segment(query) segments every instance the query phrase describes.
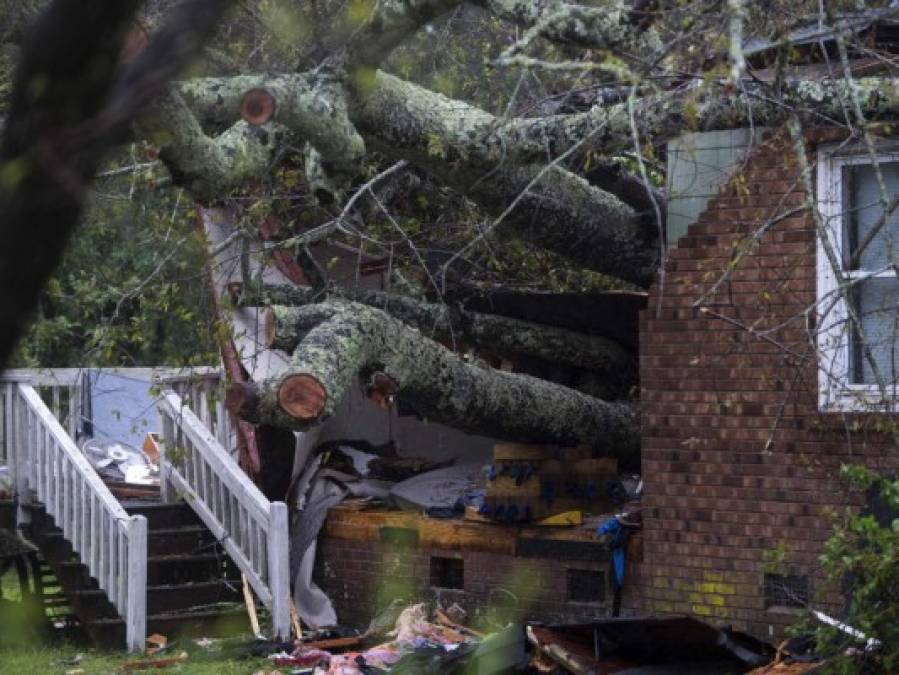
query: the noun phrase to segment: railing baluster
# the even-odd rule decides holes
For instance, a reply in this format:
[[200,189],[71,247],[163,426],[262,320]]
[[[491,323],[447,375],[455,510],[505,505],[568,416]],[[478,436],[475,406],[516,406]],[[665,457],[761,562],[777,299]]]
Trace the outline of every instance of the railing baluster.
[[97,528],[97,514],[96,501],[93,493],[88,492],[89,508],[90,513],[88,529],[89,533],[89,543],[88,547],[89,551],[87,555],[89,567],[94,570],[98,568],[97,561],[97,539],[98,535]]
[[81,553],[80,543],[81,535],[79,524],[79,505],[81,497],[80,492],[80,483],[78,475],[75,473],[74,468],[70,466],[70,478],[72,485],[72,500],[70,508],[71,528],[72,534],[70,538],[73,549],[76,553]]
[[126,620],[127,630],[126,641],[129,649],[135,651],[143,650],[146,633],[146,589],[147,567],[147,521],[145,517],[139,515],[130,517],[128,524],[128,551],[129,573],[127,577],[127,601]]
[[[63,493],[61,515],[61,527],[69,541],[72,538],[70,518],[71,513],[72,493],[72,486],[70,474],[70,467],[66,457],[60,453],[62,467],[61,465],[63,480]],[[48,444],[53,447],[52,439],[48,439]]]
[[159,465],[160,469],[160,498],[163,503],[171,502],[169,470],[169,453],[174,449],[170,446],[174,441],[174,433],[173,422],[167,411],[160,411],[162,426],[161,456]]
[[[53,518],[58,520],[62,510],[63,489],[62,464],[63,460],[61,455],[52,452],[50,447],[46,442],[46,434],[43,428],[39,428],[37,433],[42,447],[52,456],[53,460],[54,476],[53,485],[49,487],[53,502]],[[61,528],[61,523],[57,523]]]
[[0,463],[7,463],[10,467],[14,486],[16,475],[16,461],[9,461],[15,458],[10,430],[13,414],[12,383],[5,383],[0,386],[0,410],[3,410],[3,416],[0,420]]
[[89,550],[90,519],[91,509],[89,488],[85,480],[81,477],[81,503],[79,507],[79,513],[81,517],[80,527],[81,533],[81,543],[83,552],[82,559],[89,558],[88,554]]
[[117,528],[116,536],[118,561],[117,570],[116,589],[117,603],[120,613],[126,612],[126,605],[128,577],[128,550],[124,535],[120,530],[121,524],[117,523]]
[[116,549],[116,522],[114,516],[110,516],[108,523],[107,554],[108,558],[107,575],[106,584],[105,588],[112,599],[112,593],[115,588],[115,578],[117,562]]

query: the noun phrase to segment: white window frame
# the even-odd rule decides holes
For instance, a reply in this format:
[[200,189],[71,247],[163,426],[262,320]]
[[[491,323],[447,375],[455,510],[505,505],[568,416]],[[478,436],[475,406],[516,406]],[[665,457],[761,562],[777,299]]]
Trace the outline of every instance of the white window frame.
[[[845,300],[840,296],[837,279],[826,252],[825,243],[829,243],[838,260],[844,261],[843,228],[843,167],[873,163],[867,147],[841,145],[824,146],[818,149],[817,176],[817,205],[824,229],[824,237],[819,233],[816,237],[817,297],[817,330],[819,410],[836,412],[891,411],[899,410],[899,382],[886,383],[888,400],[884,401],[879,385],[850,383],[850,342],[848,314]],[[848,281],[872,278],[896,278],[893,271],[843,270],[842,274]],[[877,149],[876,162],[899,162],[899,147],[892,145]]]

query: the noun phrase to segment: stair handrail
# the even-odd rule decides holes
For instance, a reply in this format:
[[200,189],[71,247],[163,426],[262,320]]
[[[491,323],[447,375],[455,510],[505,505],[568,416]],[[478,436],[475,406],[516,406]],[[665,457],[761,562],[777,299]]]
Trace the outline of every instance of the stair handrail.
[[273,638],[288,639],[291,631],[288,550],[288,526],[287,507],[284,502],[268,500],[195,413],[185,405],[180,396],[171,389],[164,389],[157,405],[162,423],[162,453],[160,459],[160,482],[163,501],[171,501],[177,492],[187,502],[222,545],[249,582],[262,603],[268,607],[271,615]]
[[93,467],[30,383],[6,379],[0,385],[4,388],[10,444],[8,448],[20,503],[26,503],[33,497],[41,503],[85,566],[125,621],[127,647],[131,652],[144,650],[146,634],[147,540],[147,519],[141,515],[130,516],[102,480]]

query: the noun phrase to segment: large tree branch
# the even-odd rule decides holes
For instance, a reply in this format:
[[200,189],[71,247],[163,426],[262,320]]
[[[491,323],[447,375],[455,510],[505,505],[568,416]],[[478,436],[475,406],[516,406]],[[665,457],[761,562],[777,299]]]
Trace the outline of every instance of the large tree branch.
[[[497,119],[485,111],[445,97],[389,75],[378,73],[374,87],[350,113],[371,146],[391,157],[407,159],[435,176],[441,181],[478,202],[493,214],[504,216],[501,231],[555,252],[581,265],[642,285],[648,284],[654,273],[657,256],[656,231],[641,224],[631,208],[613,195],[592,186],[583,179],[560,167],[517,162],[516,158],[504,156],[504,139],[491,136],[487,129],[501,125]],[[541,139],[523,134],[520,142],[539,145]],[[544,160],[553,158],[546,153]]]
[[[360,100],[348,110],[352,123],[364,136],[367,144],[392,158],[409,160],[504,219],[499,230],[553,251],[577,263],[644,286],[652,280],[657,258],[657,228],[647,226],[635,217],[633,209],[613,195],[590,185],[587,181],[558,166],[517,162],[523,157],[540,156],[543,161],[552,156],[536,152],[546,139],[541,139],[537,120],[531,132],[522,125],[514,138],[491,134],[493,129],[502,129],[504,124],[485,111],[445,97],[379,71],[365,93],[357,92]],[[222,112],[239,100],[244,87],[261,88],[265,80],[243,77],[230,80],[204,80],[182,85],[180,89],[196,111],[207,111],[219,120]],[[521,148],[525,144],[533,151],[506,157],[505,149]],[[310,86],[307,76],[292,78],[301,91]]]
[[498,17],[514,22],[528,30],[514,48],[513,53],[528,44],[533,37],[539,36],[554,42],[569,43],[593,50],[612,50],[619,54],[644,57],[659,46],[645,30],[646,23],[634,20],[631,8],[619,0],[608,0],[600,6],[590,6],[552,0],[548,2],[535,2],[531,0],[479,0],[479,4]]
[[[547,361],[595,371],[623,380],[633,373],[633,358],[627,351],[611,340],[564,329],[491,314],[469,311],[444,304],[424,302],[410,297],[378,291],[360,289],[355,292],[332,289],[331,295],[355,301],[384,311],[406,324],[416,328],[424,335],[451,344],[470,344],[503,356],[527,355]],[[292,352],[308,329],[320,322],[315,305],[302,306],[320,299],[312,288],[265,287],[260,294],[246,299],[252,302],[261,296],[271,304],[266,319],[269,346]],[[301,306],[286,306],[279,304],[287,301]]]
[[[337,136],[360,131],[370,146],[395,159],[407,159],[502,218],[500,230],[555,252],[582,265],[644,286],[652,280],[657,258],[657,228],[635,217],[634,210],[614,195],[593,186],[567,170],[547,162],[577,147],[597,146],[613,152],[633,144],[634,121],[639,133],[658,139],[678,135],[686,129],[714,129],[751,124],[774,125],[793,108],[815,121],[840,112],[848,90],[845,82],[797,83],[787,86],[780,100],[764,98],[761,94],[733,96],[713,87],[645,96],[631,113],[626,104],[601,105],[581,114],[501,120],[478,108],[447,98],[379,71],[362,87],[354,87],[347,125],[335,125]],[[228,80],[202,81],[183,85],[182,91],[190,91],[195,109],[216,111],[228,106],[222,102],[236,101],[242,88],[250,84],[266,86],[266,80],[242,77]],[[895,84],[888,80],[872,79],[855,83],[872,117],[895,115],[899,110]],[[305,75],[276,77],[277,89],[288,102],[275,101],[277,105],[290,109],[290,91],[302,91],[305,98],[315,98],[315,82]],[[309,108],[298,111],[291,122],[294,126],[316,111]]]
[[467,431],[522,442],[575,444],[581,442],[619,453],[633,452],[639,447],[637,411],[630,403],[609,403],[534,377],[475,366],[380,310],[356,303],[340,302],[313,306],[323,322],[311,329],[295,350],[288,371],[253,388],[240,386],[230,389],[227,403],[232,410],[250,421],[297,429],[311,428],[333,413],[342,396],[358,375],[368,384],[369,394],[381,400],[395,396],[423,417]]
[[278,138],[284,134],[284,128],[276,124],[254,127],[241,120],[235,123],[223,133],[213,138],[205,133],[194,115],[175,90],[155,101],[152,112],[142,120],[137,129],[162,148],[160,156],[172,172],[175,182],[188,189],[198,199],[220,198],[246,181],[259,180],[268,168],[279,145]]
[[[608,0],[601,6],[588,6],[554,0],[547,2],[535,2],[531,0],[470,0],[472,4],[479,6],[497,17],[528,29],[523,37],[514,47],[513,52],[520,50],[534,38],[539,36],[551,41],[574,44],[589,49],[615,51],[619,53],[644,55],[656,46],[633,19],[630,8],[619,0]],[[348,65],[352,68],[367,66],[376,67],[398,46],[425,24],[463,4],[463,0],[381,0],[373,4],[370,16],[348,41]]]

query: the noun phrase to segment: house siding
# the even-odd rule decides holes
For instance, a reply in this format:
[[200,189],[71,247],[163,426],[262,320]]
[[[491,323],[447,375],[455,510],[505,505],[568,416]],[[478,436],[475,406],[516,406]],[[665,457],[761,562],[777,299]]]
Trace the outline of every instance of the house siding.
[[[808,576],[815,606],[837,612],[842,599],[826,589],[818,556],[834,525],[833,511],[855,501],[837,475],[842,462],[861,463],[882,471],[896,470],[898,453],[892,440],[876,433],[846,431],[855,416],[817,412],[817,372],[813,338],[816,289],[815,225],[810,210],[798,210],[808,199],[791,139],[783,130],[769,134],[710,202],[669,254],[664,273],[651,289],[648,307],[641,316],[640,367],[643,436],[642,467],[644,482],[644,554],[637,596],[648,613],[686,613],[720,621],[765,638],[778,637],[797,616],[789,610],[765,607],[764,575],[774,559],[782,558],[775,572]],[[830,134],[819,131],[809,135],[809,164],[814,166],[813,140],[830,140]]]

